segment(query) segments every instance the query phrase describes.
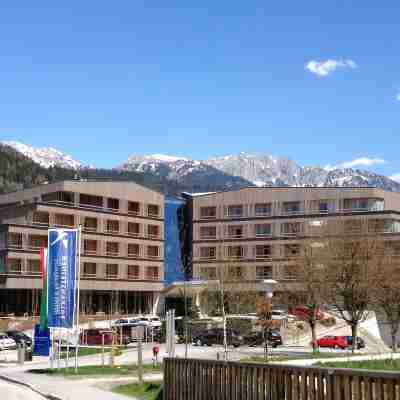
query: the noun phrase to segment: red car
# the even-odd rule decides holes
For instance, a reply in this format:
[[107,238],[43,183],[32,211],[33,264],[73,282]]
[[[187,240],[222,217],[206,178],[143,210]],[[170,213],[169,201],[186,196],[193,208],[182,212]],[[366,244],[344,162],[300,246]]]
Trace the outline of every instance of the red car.
[[[108,345],[112,345],[113,339],[113,333],[111,330],[103,329],[89,329],[82,332],[80,336],[80,343],[86,345],[102,345],[103,341],[103,335],[104,337],[104,344],[110,346]],[[122,340],[122,344],[126,345],[130,342],[129,338],[125,335],[123,335]],[[120,342],[120,336],[116,335],[114,344],[118,345]]]
[[346,339],[342,336],[333,336],[327,335],[317,340],[317,343],[319,347],[323,347],[339,349],[347,349],[348,345],[348,343]]
[[[310,315],[311,311],[307,306],[298,306],[289,310],[291,314],[295,315],[298,318],[302,320],[308,320]],[[321,320],[325,317],[323,313],[319,308],[316,312],[316,320]]]

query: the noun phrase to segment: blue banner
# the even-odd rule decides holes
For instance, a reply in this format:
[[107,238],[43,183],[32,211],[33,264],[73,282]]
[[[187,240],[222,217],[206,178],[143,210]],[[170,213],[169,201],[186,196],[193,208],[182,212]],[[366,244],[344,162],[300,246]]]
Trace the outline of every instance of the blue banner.
[[65,229],[50,229],[48,233],[48,269],[47,275],[48,283],[47,287],[48,291],[48,328],[71,328],[74,326],[76,287],[76,275],[77,263],[76,259],[77,253],[77,230]]
[[34,335],[34,346],[33,355],[38,356],[49,356],[50,354],[50,343],[51,345],[50,336],[50,332],[48,328],[44,329],[41,329],[40,325],[38,323],[36,326],[35,324]]

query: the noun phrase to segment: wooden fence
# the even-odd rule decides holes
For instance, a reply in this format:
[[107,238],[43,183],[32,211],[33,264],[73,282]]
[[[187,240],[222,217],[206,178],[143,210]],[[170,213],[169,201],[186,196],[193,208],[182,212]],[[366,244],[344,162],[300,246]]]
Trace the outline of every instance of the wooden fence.
[[204,360],[169,358],[164,358],[164,400],[290,400],[400,400],[400,372],[391,372],[367,371],[344,369],[336,369],[321,367],[304,367],[285,365],[257,364]]

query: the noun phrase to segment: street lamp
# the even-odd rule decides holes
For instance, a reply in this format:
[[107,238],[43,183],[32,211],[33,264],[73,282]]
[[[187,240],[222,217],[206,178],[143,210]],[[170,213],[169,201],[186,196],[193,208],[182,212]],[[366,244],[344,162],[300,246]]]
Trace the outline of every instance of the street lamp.
[[266,319],[264,329],[265,356],[266,360],[268,357],[268,342],[270,334],[270,330],[272,323],[272,306],[273,288],[278,282],[272,279],[263,279],[263,283],[265,286],[266,297],[265,318]]

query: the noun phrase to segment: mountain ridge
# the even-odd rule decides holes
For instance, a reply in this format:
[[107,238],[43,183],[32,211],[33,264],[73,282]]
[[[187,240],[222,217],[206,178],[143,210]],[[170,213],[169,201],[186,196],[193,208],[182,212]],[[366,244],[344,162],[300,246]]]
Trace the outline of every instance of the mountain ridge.
[[108,176],[123,174],[150,186],[160,188],[164,192],[171,194],[186,191],[200,192],[232,189],[250,186],[269,186],[330,187],[359,186],[376,187],[391,191],[400,192],[400,183],[384,176],[365,169],[349,168],[339,168],[330,170],[317,166],[301,166],[290,158],[273,156],[266,153],[243,153],[215,157],[205,160],[196,160],[184,157],[162,154],[140,155],[132,155],[124,162],[114,168],[98,170],[93,167],[86,166],[69,155],[51,147],[37,149],[18,142],[1,142],[12,147],[17,151],[47,169],[57,167],[82,173],[86,169],[91,171],[89,175],[98,175],[100,170]]

